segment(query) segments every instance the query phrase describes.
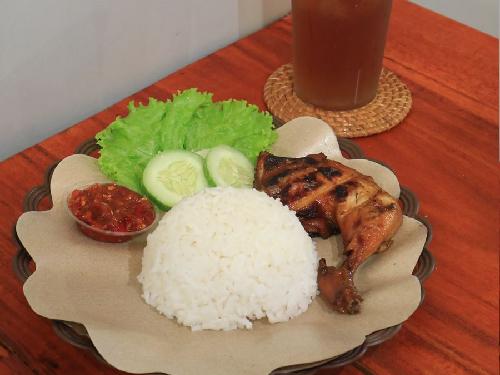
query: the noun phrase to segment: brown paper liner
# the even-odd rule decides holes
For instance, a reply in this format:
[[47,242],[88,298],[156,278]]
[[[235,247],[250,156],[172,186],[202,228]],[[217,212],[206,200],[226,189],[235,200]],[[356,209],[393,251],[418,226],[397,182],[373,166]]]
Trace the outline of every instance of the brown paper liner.
[[316,107],[301,100],[293,90],[293,69],[291,64],[285,64],[270,75],[264,87],[264,99],[269,110],[275,117],[278,122],[282,124],[301,116],[310,116],[322,119],[332,127],[338,137],[354,138],[366,136],[386,131],[401,123],[410,111],[412,104],[411,93],[405,84],[392,72],[386,69],[382,71],[376,96],[374,100],[368,104],[357,109],[345,111],[332,111]]
[[[47,186],[40,190],[34,190],[33,209],[49,192],[55,205],[50,211],[26,213],[20,219],[16,228],[20,239],[36,263],[37,271],[32,275],[26,250],[16,258],[17,272],[22,280],[29,278],[24,285],[24,291],[31,306],[39,314],[56,320],[56,332],[75,345],[90,349],[117,368],[134,373],[161,372],[175,374],[217,373],[222,374],[259,374],[268,373],[279,366],[283,368],[272,372],[282,374],[314,367],[338,367],[361,357],[369,346],[376,345],[395,334],[404,320],[415,310],[422,301],[421,282],[432,271],[432,267],[421,267],[422,259],[433,259],[425,248],[430,238],[425,236],[428,226],[419,220],[405,218],[405,223],[394,239],[393,249],[374,257],[362,266],[357,274],[357,284],[364,297],[363,313],[356,316],[342,316],[325,309],[317,298],[306,313],[286,323],[271,326],[265,322],[256,322],[253,331],[193,333],[156,313],[140,299],[140,290],[136,278],[140,268],[141,251],[144,239],[127,244],[100,244],[81,236],[62,209],[61,202],[67,185],[74,183],[73,179],[99,181],[103,178],[94,159],[79,155],[74,155],[62,161],[55,170],[51,168],[47,174]],[[390,170],[367,160],[344,160],[366,174],[388,184],[387,190],[399,194],[399,185]],[[290,149],[283,148],[282,152],[289,153],[307,145],[303,138],[289,137],[295,127],[289,124],[277,130]],[[334,263],[334,257],[338,255],[337,240],[318,241],[318,251]],[[297,119],[294,124],[313,128],[312,119]],[[81,322],[85,327],[60,321]],[[408,206],[403,198],[403,207]],[[413,201],[409,195],[407,202]]]

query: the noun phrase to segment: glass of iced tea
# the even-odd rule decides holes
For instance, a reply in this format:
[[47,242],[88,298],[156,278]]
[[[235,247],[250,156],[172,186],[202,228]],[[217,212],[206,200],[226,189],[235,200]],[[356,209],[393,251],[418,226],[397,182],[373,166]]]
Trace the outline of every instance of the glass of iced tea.
[[375,97],[381,70],[386,37],[392,4],[392,0],[292,0],[293,50],[294,90],[303,101],[329,110],[348,110],[363,106],[371,101]]

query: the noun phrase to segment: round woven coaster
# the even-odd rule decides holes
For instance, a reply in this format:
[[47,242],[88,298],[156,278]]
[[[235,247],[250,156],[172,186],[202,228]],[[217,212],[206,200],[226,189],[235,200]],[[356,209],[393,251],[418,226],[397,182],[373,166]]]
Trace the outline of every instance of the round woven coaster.
[[293,90],[293,70],[291,64],[285,64],[270,75],[264,87],[264,99],[270,112],[274,115],[278,122],[284,123],[300,116],[312,116],[322,119],[330,125],[338,136],[349,138],[367,136],[385,131],[399,124],[407,115],[412,105],[411,93],[405,84],[393,73],[384,68],[381,74],[377,94],[373,101],[362,107],[353,110],[343,111],[332,111],[316,107],[306,103],[296,96]]

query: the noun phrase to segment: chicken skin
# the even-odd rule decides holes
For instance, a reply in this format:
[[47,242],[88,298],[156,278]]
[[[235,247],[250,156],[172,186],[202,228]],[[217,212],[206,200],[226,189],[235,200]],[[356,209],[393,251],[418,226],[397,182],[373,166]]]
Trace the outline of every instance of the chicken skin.
[[341,234],[344,245],[344,260],[339,268],[327,266],[324,259],[320,259],[318,271],[318,284],[321,295],[334,309],[342,313],[355,313],[359,311],[362,299],[354,285],[353,276],[358,267],[371,255],[388,248],[392,238],[402,223],[402,211],[396,199],[380,188],[371,177],[362,174],[355,170],[335,161],[327,159],[324,154],[312,154],[302,158],[277,157],[267,152],[262,152],[257,160],[254,188],[265,192],[273,198],[278,198],[291,209],[295,211],[305,230],[312,236],[327,238],[334,234]]

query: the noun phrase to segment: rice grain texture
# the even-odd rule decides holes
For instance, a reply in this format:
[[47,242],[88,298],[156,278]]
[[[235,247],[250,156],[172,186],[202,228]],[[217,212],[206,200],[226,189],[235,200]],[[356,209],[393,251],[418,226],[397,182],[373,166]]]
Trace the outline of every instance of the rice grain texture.
[[142,271],[138,278],[143,287],[143,299],[161,313],[195,330],[210,329],[214,330],[251,329],[253,320],[267,317],[270,323],[284,322],[305,312],[317,293],[317,272],[318,258],[313,241],[304,230],[294,213],[279,201],[253,189],[211,188],[183,200],[168,212],[164,216],[153,233],[148,236],[142,262]]

